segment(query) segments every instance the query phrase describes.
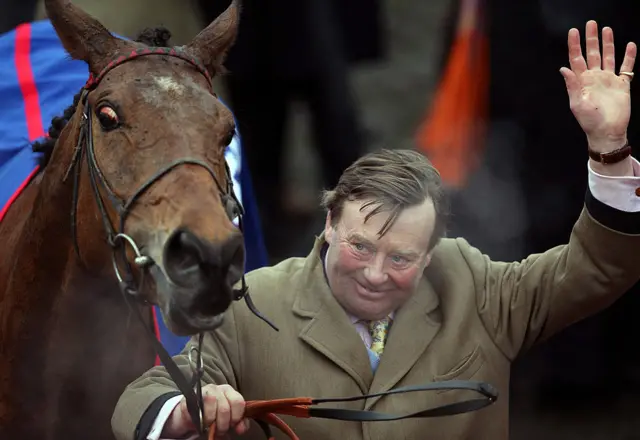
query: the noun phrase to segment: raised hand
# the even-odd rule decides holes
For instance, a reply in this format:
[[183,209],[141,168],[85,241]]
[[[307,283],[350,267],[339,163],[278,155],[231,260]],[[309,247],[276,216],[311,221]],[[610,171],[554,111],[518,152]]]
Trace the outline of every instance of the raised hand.
[[579,31],[573,27],[568,34],[568,47],[570,68],[562,67],[560,71],[565,80],[572,112],[587,136],[590,149],[600,153],[606,153],[622,147],[627,142],[627,127],[629,122],[631,109],[630,96],[630,87],[637,50],[636,44],[629,42],[618,75],[616,69],[613,31],[608,26],[602,29],[602,56],[600,52],[597,23],[592,20],[586,24],[586,61],[582,54]]

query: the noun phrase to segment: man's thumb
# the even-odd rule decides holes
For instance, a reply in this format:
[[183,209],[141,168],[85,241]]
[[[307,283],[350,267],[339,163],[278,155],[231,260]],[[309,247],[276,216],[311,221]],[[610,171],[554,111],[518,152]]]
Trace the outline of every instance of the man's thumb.
[[576,92],[579,86],[577,77],[573,71],[565,67],[560,68],[560,72],[564,79],[566,84],[567,90],[570,96],[575,92]]

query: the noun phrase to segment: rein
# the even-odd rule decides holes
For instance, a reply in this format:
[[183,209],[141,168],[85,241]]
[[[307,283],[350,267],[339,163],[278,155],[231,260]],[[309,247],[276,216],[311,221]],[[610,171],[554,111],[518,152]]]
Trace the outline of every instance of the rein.
[[[427,383],[422,385],[402,387],[379,393],[343,398],[297,398],[247,401],[245,408],[245,417],[255,420],[262,429],[269,440],[275,440],[269,425],[274,426],[284,433],[290,440],[300,440],[291,428],[276,414],[293,416],[299,418],[320,418],[347,421],[365,422],[386,421],[393,421],[412,418],[427,418],[449,416],[479,410],[495,402],[498,395],[497,391],[491,384],[475,381],[453,380],[449,381]],[[358,401],[376,397],[422,391],[435,391],[438,390],[464,390],[475,391],[484,397],[467,400],[407,414],[391,414],[365,410],[319,407],[314,406],[324,403],[332,403]],[[215,440],[215,422],[209,429],[208,440]]]
[[[109,71],[124,63],[143,56],[158,55],[182,59],[198,70],[207,79],[211,92],[215,96],[211,77],[200,61],[181,49],[177,48],[147,48],[130,52],[113,60],[96,76],[91,73],[81,97],[83,108],[81,129],[71,162],[64,178],[65,182],[73,173],[73,198],[71,216],[71,227],[74,246],[78,259],[82,263],[77,234],[77,212],[82,164],[85,157],[92,191],[107,235],[107,242],[112,249],[113,268],[121,291],[127,303],[135,312],[146,330],[154,349],[174,382],[185,398],[188,411],[201,439],[214,440],[216,430],[215,423],[209,427],[205,426],[203,414],[202,377],[204,373],[202,354],[203,333],[198,333],[198,345],[190,349],[188,354],[192,372],[191,381],[187,380],[179,368],[144,320],[142,313],[136,303],[148,304],[140,294],[144,281],[144,273],[156,263],[147,255],[143,255],[135,242],[124,230],[126,219],[136,201],[159,179],[179,166],[188,164],[202,167],[211,175],[218,189],[223,204],[230,219],[238,218],[239,230],[243,231],[243,209],[234,192],[230,170],[225,160],[225,176],[227,185],[223,187],[217,175],[208,164],[196,158],[185,157],[170,163],[159,170],[126,199],[119,197],[108,183],[98,164],[94,150],[92,124],[93,113],[88,100],[89,95]],[[274,440],[270,425],[280,429],[292,440],[299,440],[295,433],[277,414],[306,418],[312,417],[350,421],[380,421],[447,416],[478,410],[495,402],[498,395],[497,390],[489,383],[469,381],[447,381],[393,389],[382,393],[342,398],[323,399],[301,398],[246,401],[245,417],[254,419],[263,430],[268,439]],[[316,406],[325,403],[352,402],[377,397],[410,392],[453,389],[476,391],[481,397],[404,415],[387,414],[371,411],[321,407]],[[277,327],[258,311],[252,301],[243,275],[240,288],[234,291],[234,300],[244,299],[251,312],[277,331]],[[131,247],[135,255],[133,262],[140,272],[140,281],[136,283],[131,265],[126,257],[126,245]],[[120,218],[116,228],[110,218],[102,195],[102,191]],[[118,258],[124,263],[124,272],[119,269]]]

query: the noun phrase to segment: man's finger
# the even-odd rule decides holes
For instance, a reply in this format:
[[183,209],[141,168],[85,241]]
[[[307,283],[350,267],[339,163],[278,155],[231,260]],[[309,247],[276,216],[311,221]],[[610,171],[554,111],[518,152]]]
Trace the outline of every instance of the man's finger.
[[223,388],[223,392],[230,407],[231,415],[230,420],[231,426],[234,426],[240,422],[244,417],[245,403],[243,396],[231,387]]
[[637,53],[637,48],[635,43],[631,42],[627,44],[624,58],[619,72],[633,72],[633,70]]
[[603,50],[602,48],[603,55],[602,53],[603,58],[602,62],[603,66],[603,70],[611,72],[615,72],[615,52],[613,30],[609,27],[605,27],[602,31],[602,42]]
[[216,395],[215,391],[208,389],[203,389],[204,418],[205,424],[207,426],[215,422],[216,422],[216,432],[218,429],[218,422],[216,418],[218,410],[219,399]]
[[216,395],[217,399],[217,403],[216,422],[216,426],[218,431],[221,435],[227,433],[230,427],[231,415],[231,409],[226,397],[221,390],[217,390]]
[[591,20],[587,22],[585,35],[586,45],[587,65],[590,70],[601,70],[601,58],[598,34],[597,22]]
[[238,435],[242,435],[249,431],[250,427],[250,420],[246,419],[245,419],[240,422],[240,423],[236,425],[235,430]]
[[578,30],[574,28],[569,30],[567,42],[568,44],[569,60],[571,69],[576,75],[580,75],[582,73],[587,70],[586,62],[583,56],[581,47],[580,42],[580,34]]

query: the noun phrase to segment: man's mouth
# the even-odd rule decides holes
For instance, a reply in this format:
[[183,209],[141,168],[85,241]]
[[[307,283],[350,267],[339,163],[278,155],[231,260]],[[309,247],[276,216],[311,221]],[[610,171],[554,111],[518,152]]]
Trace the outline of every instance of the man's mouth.
[[380,297],[384,295],[384,291],[381,291],[373,289],[364,285],[357,281],[356,282],[356,288],[358,292],[361,296],[376,298]]

